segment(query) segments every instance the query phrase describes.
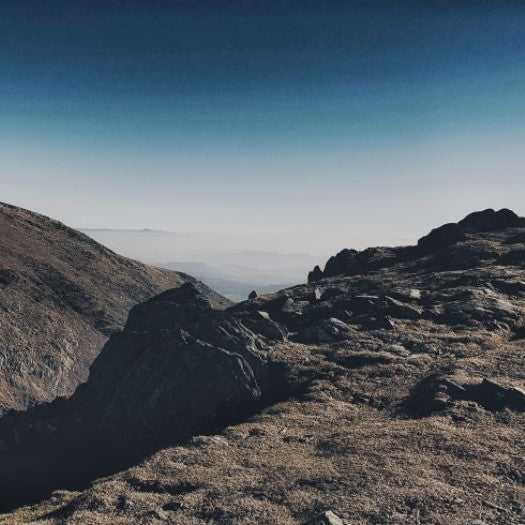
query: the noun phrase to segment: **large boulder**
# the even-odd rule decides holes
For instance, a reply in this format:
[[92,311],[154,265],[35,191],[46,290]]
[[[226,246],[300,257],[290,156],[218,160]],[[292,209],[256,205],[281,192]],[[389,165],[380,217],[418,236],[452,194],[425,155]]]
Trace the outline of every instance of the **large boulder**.
[[188,284],[164,293],[133,308],[123,331],[112,336],[92,366],[88,382],[80,386],[71,398],[36,407],[24,413],[10,413],[0,421],[0,508],[3,498],[12,502],[31,493],[67,483],[72,471],[78,480],[90,472],[93,463],[104,465],[110,471],[164,445],[179,442],[193,435],[211,432],[252,412],[287,389],[282,365],[274,364],[267,354],[271,344],[286,338],[286,330],[264,313],[254,310],[220,309],[223,305],[211,291],[196,284]]
[[434,229],[427,235],[419,239],[417,245],[420,250],[425,253],[431,253],[440,250],[456,243],[465,241],[466,237],[462,227],[455,223],[448,223]]

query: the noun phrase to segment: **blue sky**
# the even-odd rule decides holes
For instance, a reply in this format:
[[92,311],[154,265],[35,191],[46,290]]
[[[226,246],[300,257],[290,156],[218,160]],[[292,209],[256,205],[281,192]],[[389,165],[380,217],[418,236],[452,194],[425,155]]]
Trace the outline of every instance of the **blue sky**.
[[133,228],[149,227],[180,231],[240,232],[253,234],[253,241],[274,236],[303,252],[414,239],[429,228],[482,207],[512,207],[522,214],[525,185],[522,146],[525,135],[525,7],[518,2],[423,2],[399,1],[339,2],[238,2],[79,2],[26,2],[0,1],[0,178],[4,200],[50,214],[74,226]]

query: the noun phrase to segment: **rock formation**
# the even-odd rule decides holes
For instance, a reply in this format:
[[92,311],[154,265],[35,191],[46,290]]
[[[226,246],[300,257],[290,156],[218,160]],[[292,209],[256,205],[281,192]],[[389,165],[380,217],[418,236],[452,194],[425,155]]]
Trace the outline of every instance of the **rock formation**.
[[108,336],[122,327],[130,307],[168,288],[180,285],[189,277],[173,272],[150,267],[120,256],[80,233],[44,216],[5,204],[0,205],[0,414],[11,408],[21,409],[38,402],[53,400],[57,395],[69,395],[79,384],[86,380],[89,368]]

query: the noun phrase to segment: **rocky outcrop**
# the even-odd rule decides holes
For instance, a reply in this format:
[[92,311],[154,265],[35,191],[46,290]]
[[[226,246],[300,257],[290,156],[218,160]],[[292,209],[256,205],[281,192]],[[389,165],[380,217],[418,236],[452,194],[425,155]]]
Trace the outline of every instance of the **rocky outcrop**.
[[453,408],[455,403],[470,401],[475,403],[488,410],[497,411],[508,409],[520,412],[525,412],[525,390],[517,386],[507,386],[486,377],[480,382],[459,383],[453,376],[445,374],[432,374],[420,381],[402,405],[404,409],[419,417],[427,417],[431,414]]
[[122,328],[129,310],[133,305],[193,278],[178,273],[148,266],[118,255],[84,235],[58,222],[38,214],[0,202],[0,414],[11,408],[22,409],[38,402],[49,401],[58,396],[71,394],[78,385],[87,379],[89,368],[108,336]]
[[[430,255],[434,256],[436,262],[435,266],[447,267],[455,264],[460,269],[475,266],[479,257],[494,258],[499,255],[492,252],[485,252],[480,247],[476,251],[471,245],[465,248],[461,245],[467,240],[467,235],[473,236],[485,232],[492,232],[525,226],[525,219],[508,209],[502,209],[498,211],[488,210],[471,213],[457,223],[448,223],[434,229],[428,234],[419,239],[416,246],[411,246],[399,248],[369,248],[360,252],[352,249],[345,249],[328,260],[323,271],[317,266],[309,273],[308,278],[309,283],[340,275],[355,275],[377,270],[425,258]],[[520,243],[520,237],[514,237],[509,242]]]
[[229,312],[217,295],[198,283],[186,283],[180,287],[163,293],[133,308],[123,331],[112,336],[92,366],[88,382],[80,387],[69,400],[61,400],[20,413],[11,412],[0,421],[0,493],[15,499],[13,491],[27,494],[65,480],[72,468],[80,479],[90,471],[93,454],[103,454],[108,467],[124,464],[160,446],[186,439],[195,434],[210,432],[251,412],[269,399],[278,398],[287,388],[282,370],[268,358],[267,352],[270,343],[284,340],[287,331],[270,318],[255,311]]
[[457,223],[466,233],[496,231],[508,228],[525,226],[525,218],[519,216],[511,210],[507,209],[501,209],[497,211],[489,208],[485,210],[471,213]]
[[449,246],[458,242],[466,241],[466,237],[461,226],[455,223],[448,223],[434,229],[427,235],[419,239],[417,245],[420,250],[425,253],[431,253]]

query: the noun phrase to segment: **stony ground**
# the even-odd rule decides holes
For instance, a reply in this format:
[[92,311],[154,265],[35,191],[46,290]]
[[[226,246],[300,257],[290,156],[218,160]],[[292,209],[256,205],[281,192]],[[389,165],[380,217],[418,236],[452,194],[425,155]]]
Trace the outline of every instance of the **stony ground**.
[[79,524],[301,524],[310,523],[383,524],[525,524],[525,268],[525,228],[509,228],[498,231],[467,233],[466,240],[402,262],[387,250],[378,250],[372,258],[376,267],[351,276],[339,275],[252,300],[234,307],[267,312],[290,330],[288,338],[270,349],[272,359],[286,364],[297,388],[289,399],[271,405],[249,419],[209,436],[198,436],[176,446],[163,449],[132,468],[96,481],[81,491],[57,490],[46,500],[1,516],[0,523]]

